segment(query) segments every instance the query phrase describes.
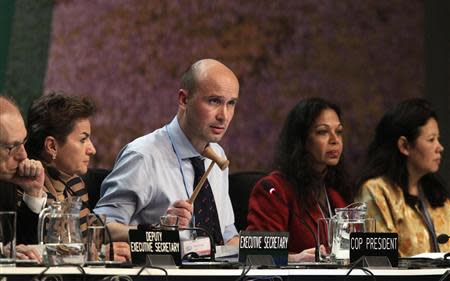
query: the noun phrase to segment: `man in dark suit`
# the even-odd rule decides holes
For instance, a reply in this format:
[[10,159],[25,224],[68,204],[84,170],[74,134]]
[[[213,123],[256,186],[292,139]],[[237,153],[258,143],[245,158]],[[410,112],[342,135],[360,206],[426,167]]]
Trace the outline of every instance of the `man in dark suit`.
[[[28,159],[24,146],[27,134],[23,119],[18,108],[13,101],[0,94],[0,191],[2,194],[0,201],[0,211],[17,211],[17,235],[19,244],[24,235],[36,233],[36,222],[29,220],[33,213],[39,213],[45,204],[46,200],[46,195],[43,191],[44,177],[44,170],[41,162],[34,160]],[[39,254],[33,249],[24,245],[18,245],[16,249],[18,259],[31,259],[42,260]],[[19,186],[25,191],[19,208],[17,206],[16,185]]]

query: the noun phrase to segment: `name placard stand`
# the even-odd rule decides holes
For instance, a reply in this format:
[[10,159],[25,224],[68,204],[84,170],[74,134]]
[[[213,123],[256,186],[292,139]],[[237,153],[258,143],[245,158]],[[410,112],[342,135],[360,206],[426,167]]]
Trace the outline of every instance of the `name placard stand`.
[[148,254],[146,257],[146,265],[151,266],[161,267],[166,269],[170,269],[177,268],[177,266],[172,256],[173,255],[156,255]]
[[388,257],[384,256],[364,256],[362,260],[362,266],[364,267],[380,269],[392,269],[392,266],[390,262]]
[[177,230],[168,230],[155,228],[150,230],[132,229],[129,230],[129,241],[132,263],[136,265],[140,265],[144,264],[164,267],[181,264],[180,244],[179,233]]
[[271,255],[247,255],[246,258],[246,265],[269,266],[275,266],[275,263]]
[[247,264],[269,266],[278,265],[280,266],[288,264],[288,244],[289,232],[241,231],[239,238],[239,262]]
[[364,267],[389,269],[393,267],[398,267],[398,233],[390,233],[352,232],[350,235],[350,263],[360,261],[358,265]]

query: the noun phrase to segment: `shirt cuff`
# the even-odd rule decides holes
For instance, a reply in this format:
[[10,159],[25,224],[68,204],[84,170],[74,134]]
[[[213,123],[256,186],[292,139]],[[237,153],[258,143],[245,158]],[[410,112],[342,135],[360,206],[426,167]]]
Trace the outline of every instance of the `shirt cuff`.
[[27,195],[25,192],[23,195],[23,200],[24,202],[33,213],[39,214],[44,207],[46,203],[47,197],[47,193],[44,192],[41,198],[36,197]]
[[225,230],[223,234],[223,238],[225,243],[226,244],[229,240],[238,235],[237,229],[236,228],[234,224],[232,224],[225,227]]

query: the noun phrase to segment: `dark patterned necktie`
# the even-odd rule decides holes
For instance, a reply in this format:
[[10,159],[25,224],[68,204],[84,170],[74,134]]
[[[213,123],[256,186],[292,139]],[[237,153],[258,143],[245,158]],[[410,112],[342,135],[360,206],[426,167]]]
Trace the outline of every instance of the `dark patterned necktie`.
[[[220,227],[219,220],[214,197],[208,180],[206,179],[201,190],[197,196],[194,202],[194,206],[195,226],[200,227],[206,229],[210,233],[214,240],[216,244],[223,245],[224,243]],[[204,161],[198,157],[193,157],[195,158],[190,158],[192,164],[194,168],[194,189],[200,179],[205,172]]]

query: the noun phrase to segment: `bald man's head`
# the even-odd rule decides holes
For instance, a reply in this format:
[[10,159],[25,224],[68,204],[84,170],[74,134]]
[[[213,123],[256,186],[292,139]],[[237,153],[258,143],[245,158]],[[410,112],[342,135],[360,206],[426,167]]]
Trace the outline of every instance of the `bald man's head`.
[[238,80],[234,73],[226,66],[222,63],[216,60],[212,59],[203,59],[198,61],[193,64],[186,70],[181,79],[181,83],[180,88],[185,90],[190,93],[194,93],[201,82],[207,79],[210,74],[217,74],[219,73],[232,78],[238,85]]
[[12,118],[10,117],[15,117],[20,116],[20,120],[21,118],[23,123],[23,120],[21,114],[17,106],[13,100],[8,97],[4,95],[0,95],[0,142],[3,140],[5,132],[2,131],[5,129],[6,123]]
[[[4,142],[7,138],[6,131],[5,131],[7,127],[10,127],[9,124],[12,120],[17,121],[22,121],[17,123],[22,123],[24,130],[25,128],[23,120],[23,119],[19,110],[17,106],[12,99],[8,98],[7,96],[1,95],[0,96],[0,142]],[[18,129],[22,129],[20,127],[20,125]]]
[[5,180],[11,179],[15,174],[19,163],[28,157],[22,144],[26,138],[27,134],[23,119],[18,108],[13,101],[5,96],[1,95],[0,98],[0,179]]
[[209,59],[204,59],[195,63],[186,71],[181,80],[181,88],[178,94],[178,121],[184,133],[196,149],[201,153],[209,142],[217,142],[222,139],[234,114],[234,109],[238,99],[239,93],[239,83],[237,78],[233,72],[226,66],[217,60]]
[[4,95],[0,95],[0,115],[3,114],[12,113],[16,113],[20,114],[20,111],[14,101],[8,97]]

